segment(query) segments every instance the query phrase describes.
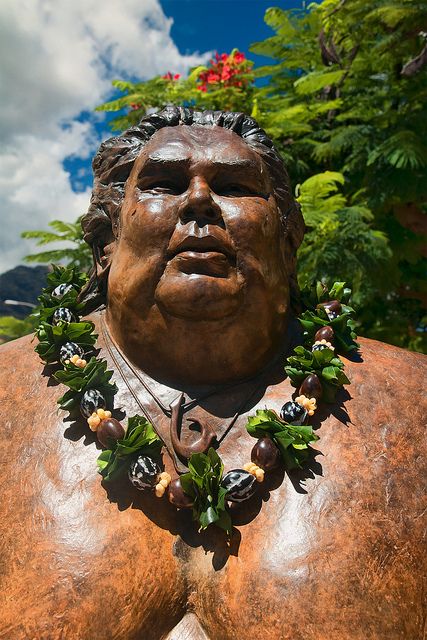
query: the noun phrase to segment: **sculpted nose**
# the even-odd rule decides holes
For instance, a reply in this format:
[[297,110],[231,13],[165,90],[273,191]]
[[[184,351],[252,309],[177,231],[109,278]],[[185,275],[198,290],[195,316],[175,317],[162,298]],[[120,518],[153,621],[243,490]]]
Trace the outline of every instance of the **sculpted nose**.
[[180,217],[182,222],[187,222],[193,219],[202,226],[205,224],[222,221],[222,213],[220,208],[215,202],[212,197],[212,193],[208,183],[204,178],[195,177],[191,181],[188,190],[187,197],[180,211]]

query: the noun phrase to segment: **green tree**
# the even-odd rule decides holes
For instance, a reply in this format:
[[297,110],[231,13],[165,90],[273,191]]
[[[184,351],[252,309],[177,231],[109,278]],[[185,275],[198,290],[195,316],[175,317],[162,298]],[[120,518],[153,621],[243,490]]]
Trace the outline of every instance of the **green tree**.
[[51,249],[27,255],[24,260],[29,263],[40,263],[44,264],[57,263],[66,263],[77,268],[79,271],[88,272],[92,264],[92,254],[90,248],[83,239],[83,234],[81,224],[81,216],[73,223],[68,223],[58,220],[51,221],[48,225],[54,231],[35,230],[22,232],[22,237],[26,239],[35,239],[37,246],[42,246],[53,243],[65,242],[68,246],[57,249]]
[[[54,263],[68,264],[75,267],[79,271],[88,272],[92,265],[92,256],[90,248],[83,239],[83,234],[81,226],[81,218],[78,218],[75,223],[68,223],[58,220],[51,221],[48,226],[54,231],[40,230],[25,231],[21,234],[23,238],[37,240],[37,245],[42,246],[54,243],[67,243],[65,247],[47,250],[27,255],[24,260],[29,263],[49,264]],[[0,317],[0,342],[10,341],[28,334],[34,330],[38,323],[37,318],[31,314],[22,320],[11,316]]]
[[[269,9],[266,20],[276,34],[253,46],[251,51],[272,57],[275,64],[256,70],[256,77],[269,77],[269,83],[257,93],[257,116],[262,125],[272,134],[289,167],[292,178],[297,182],[317,173],[332,169],[345,175],[345,193],[350,204],[361,203],[374,214],[373,223],[389,240],[390,256],[376,268],[372,262],[379,244],[374,242],[363,258],[367,278],[360,316],[363,334],[412,348],[426,349],[426,339],[416,328],[422,320],[427,291],[422,276],[426,269],[422,253],[423,242],[417,232],[425,226],[427,191],[427,51],[426,36],[427,10],[424,3],[413,0],[378,0],[374,4],[359,0],[326,0],[310,5],[309,12]],[[341,240],[350,243],[357,222],[353,220],[342,229]],[[312,265],[316,270],[324,261],[320,242],[313,249]],[[354,252],[360,260],[358,244],[354,243]],[[346,269],[348,253],[340,268]],[[316,225],[322,237],[324,230]],[[308,242],[301,249],[303,256]]]
[[11,316],[4,316],[0,317],[0,343],[10,341],[33,332],[37,325],[37,320],[30,315],[26,318],[22,320]]
[[97,107],[97,111],[121,112],[111,123],[112,130],[120,131],[136,124],[149,110],[162,108],[168,104],[196,105],[201,109],[218,109],[251,111],[253,104],[254,86],[252,69],[253,63],[245,58],[237,49],[233,49],[230,54],[216,54],[207,66],[199,66],[193,69],[187,78],[169,72],[163,76],[158,76],[147,81],[134,83],[117,80],[112,81],[113,86],[123,92],[123,96]]

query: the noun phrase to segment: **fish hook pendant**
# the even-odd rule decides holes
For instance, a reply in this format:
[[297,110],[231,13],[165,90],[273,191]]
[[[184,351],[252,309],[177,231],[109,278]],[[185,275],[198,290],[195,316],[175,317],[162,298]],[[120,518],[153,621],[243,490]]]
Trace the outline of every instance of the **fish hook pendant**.
[[172,445],[175,452],[181,459],[188,461],[191,455],[195,453],[206,453],[217,435],[210,426],[207,421],[194,420],[190,418],[192,422],[200,427],[200,438],[193,442],[187,445],[182,443],[180,439],[180,429],[182,421],[181,411],[184,395],[182,392],[170,405],[171,412],[170,431],[170,436]]

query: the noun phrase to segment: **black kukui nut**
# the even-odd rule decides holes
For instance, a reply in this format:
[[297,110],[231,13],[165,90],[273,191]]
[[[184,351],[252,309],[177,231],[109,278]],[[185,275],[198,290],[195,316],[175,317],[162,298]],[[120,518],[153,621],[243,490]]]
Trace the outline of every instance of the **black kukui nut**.
[[150,456],[140,455],[137,459],[133,461],[129,468],[128,475],[129,479],[133,486],[140,490],[148,489],[154,488],[158,481],[160,473],[160,467]]
[[106,401],[102,394],[98,390],[94,389],[88,389],[83,395],[80,404],[80,409],[83,416],[87,418],[91,416],[95,412],[99,409],[106,409]]
[[325,350],[326,349],[330,348],[329,346],[324,343],[320,343],[318,344],[314,344],[312,347],[312,352]]
[[260,438],[254,446],[251,452],[251,461],[266,471],[274,469],[280,463],[280,453],[278,448],[268,436],[263,438]]
[[66,360],[70,360],[74,355],[78,355],[79,358],[83,358],[84,352],[81,346],[73,342],[67,342],[61,346],[60,351],[60,355],[59,359],[62,364],[65,364]]
[[125,435],[125,430],[121,423],[114,418],[108,418],[103,420],[102,420],[98,427],[96,432],[98,440],[106,449],[110,448],[112,443],[123,438]]
[[60,299],[68,293],[73,289],[73,285],[69,284],[62,283],[56,287],[55,288],[51,293],[52,297],[57,298],[55,299]]
[[242,469],[234,469],[225,474],[221,482],[221,486],[225,488],[227,491],[226,499],[232,502],[242,502],[250,498],[255,492],[257,488],[257,482],[255,476]]
[[175,478],[177,479],[172,480],[168,488],[168,499],[170,503],[179,509],[191,508],[193,505],[193,500],[183,490],[180,478]]
[[324,326],[317,331],[314,337],[314,340],[317,341],[325,340],[333,345],[334,343],[334,331],[332,327],[330,326]]
[[303,425],[307,417],[307,413],[306,409],[299,404],[292,401],[288,401],[283,405],[280,413],[280,417],[289,424],[294,425]]
[[58,307],[54,312],[52,318],[52,324],[57,325],[62,322],[69,323],[74,321],[74,316],[68,308],[64,307]]
[[299,389],[299,395],[304,395],[308,398],[314,398],[319,401],[322,396],[322,386],[320,380],[316,374],[309,374],[305,379],[301,385]]

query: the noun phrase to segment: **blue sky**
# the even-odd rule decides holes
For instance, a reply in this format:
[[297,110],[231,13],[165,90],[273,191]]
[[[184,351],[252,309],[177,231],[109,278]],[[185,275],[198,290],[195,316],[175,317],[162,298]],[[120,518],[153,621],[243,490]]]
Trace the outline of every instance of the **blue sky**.
[[[175,19],[171,31],[172,37],[183,54],[192,50],[211,50],[230,51],[234,46],[249,56],[249,47],[251,43],[264,39],[273,33],[271,29],[264,23],[263,19],[266,9],[272,6],[279,6],[283,8],[290,8],[297,5],[297,2],[275,2],[271,0],[161,0],[162,7],[166,15]],[[252,58],[259,60],[258,56],[251,54]]]
[[186,73],[190,67],[207,62],[212,52],[228,52],[235,46],[260,64],[267,61],[249,53],[250,44],[269,36],[272,32],[263,22],[264,11],[270,6],[279,6],[284,9],[302,6],[298,0],[277,2],[260,0],[95,0],[3,0],[0,4],[0,84],[6,87],[0,105],[0,207],[3,232],[0,236],[0,273],[22,262],[23,256],[35,248],[19,237],[22,230],[46,228],[51,219],[73,220],[87,209],[92,179],[90,164],[99,142],[110,135],[106,115],[92,111],[96,105],[111,98],[111,79],[116,78],[144,79],[169,71]]
[[[291,8],[296,5],[296,1],[280,2],[275,3],[270,0],[159,0],[165,15],[173,20],[170,36],[182,54],[190,55],[194,53],[207,51],[230,52],[233,48],[237,48],[254,61],[256,65],[268,64],[270,59],[250,53],[249,48],[252,43],[263,40],[274,33],[264,22],[265,11],[272,6],[279,6],[283,8]],[[92,174],[89,161],[76,157],[65,159],[64,166],[69,173],[72,186],[75,191],[83,191],[92,184]],[[106,113],[105,120],[94,125],[101,136],[105,131],[106,122],[110,116]],[[78,117],[83,122],[89,119],[91,114],[85,113]]]

